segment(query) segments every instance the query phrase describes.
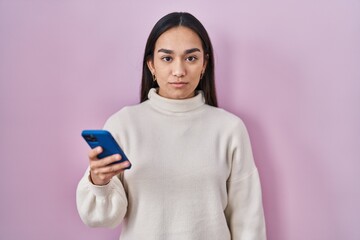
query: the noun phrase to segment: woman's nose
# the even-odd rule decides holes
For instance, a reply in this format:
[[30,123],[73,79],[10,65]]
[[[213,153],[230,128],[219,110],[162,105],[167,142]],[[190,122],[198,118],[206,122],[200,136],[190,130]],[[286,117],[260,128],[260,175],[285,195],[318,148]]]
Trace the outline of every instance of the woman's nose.
[[184,63],[180,60],[176,60],[178,61],[174,61],[172,72],[173,76],[180,77],[184,76],[186,73]]

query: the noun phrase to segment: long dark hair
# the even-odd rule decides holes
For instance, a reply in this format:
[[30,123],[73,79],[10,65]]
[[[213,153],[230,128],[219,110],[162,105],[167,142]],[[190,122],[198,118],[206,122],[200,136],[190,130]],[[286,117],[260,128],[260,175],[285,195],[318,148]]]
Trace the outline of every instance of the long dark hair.
[[199,20],[189,13],[183,12],[173,12],[161,18],[154,26],[147,40],[144,56],[142,77],[140,102],[145,102],[148,98],[148,93],[151,88],[159,87],[157,83],[153,81],[153,77],[151,71],[148,69],[147,62],[150,58],[153,59],[155,46],[157,40],[161,34],[174,27],[183,26],[188,28],[197,33],[201,40],[204,51],[204,59],[207,58],[207,65],[204,74],[197,87],[196,90],[203,90],[206,104],[217,107],[217,102],[215,85],[214,66],[214,60],[212,44],[206,30]]

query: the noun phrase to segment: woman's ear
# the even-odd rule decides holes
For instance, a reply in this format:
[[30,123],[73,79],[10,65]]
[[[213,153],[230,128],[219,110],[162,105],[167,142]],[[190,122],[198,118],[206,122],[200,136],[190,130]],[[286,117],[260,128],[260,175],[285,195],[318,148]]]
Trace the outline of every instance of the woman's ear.
[[147,64],[148,68],[152,74],[153,75],[155,75],[155,70],[152,58],[150,56],[147,61]]
[[204,73],[206,69],[208,63],[209,55],[210,54],[206,54],[204,57],[204,61],[203,68],[202,72]]

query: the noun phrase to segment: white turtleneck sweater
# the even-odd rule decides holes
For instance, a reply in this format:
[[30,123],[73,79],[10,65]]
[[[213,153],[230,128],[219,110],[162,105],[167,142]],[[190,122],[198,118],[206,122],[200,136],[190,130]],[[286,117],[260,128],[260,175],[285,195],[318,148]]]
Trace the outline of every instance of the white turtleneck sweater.
[[122,223],[120,240],[265,240],[266,236],[260,183],[257,169],[254,163],[249,137],[243,122],[236,116],[221,109],[204,104],[203,92],[199,92],[195,97],[183,100],[173,100],[164,98],[158,95],[155,89],[151,89],[148,96],[149,100],[137,105],[124,108],[110,117],[103,128],[109,130],[127,155],[133,166],[118,177],[113,177],[109,184],[102,186],[95,186],[89,180],[87,171],[77,187],[77,208],[84,223],[93,227],[114,227]]

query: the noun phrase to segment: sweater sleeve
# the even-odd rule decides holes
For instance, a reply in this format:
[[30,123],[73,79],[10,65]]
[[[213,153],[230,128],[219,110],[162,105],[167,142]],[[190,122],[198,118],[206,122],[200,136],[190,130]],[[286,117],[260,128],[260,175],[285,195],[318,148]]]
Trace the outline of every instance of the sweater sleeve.
[[265,222],[262,203],[262,197],[260,181],[257,169],[254,162],[250,141],[247,131],[244,124],[241,121],[234,132],[233,137],[231,141],[230,154],[232,166],[230,176],[227,182],[228,204],[225,210],[225,214],[227,219],[228,225],[231,232],[232,240],[266,240],[266,235]]
[[[78,184],[76,200],[78,212],[83,222],[90,227],[106,227],[113,228],[120,224],[126,215],[128,203],[126,192],[123,185],[119,177],[113,177],[107,185],[101,186],[94,185],[89,179],[89,168]],[[103,129],[110,131],[117,141],[116,134],[119,131],[117,121],[119,120],[111,116],[106,122]]]
[[113,177],[107,185],[99,186],[92,184],[89,178],[89,171],[87,171],[79,183],[77,188],[76,197],[77,208],[82,221],[87,225],[91,227],[106,227],[113,228],[120,224],[126,213],[128,203],[125,191],[121,182],[118,177]]

